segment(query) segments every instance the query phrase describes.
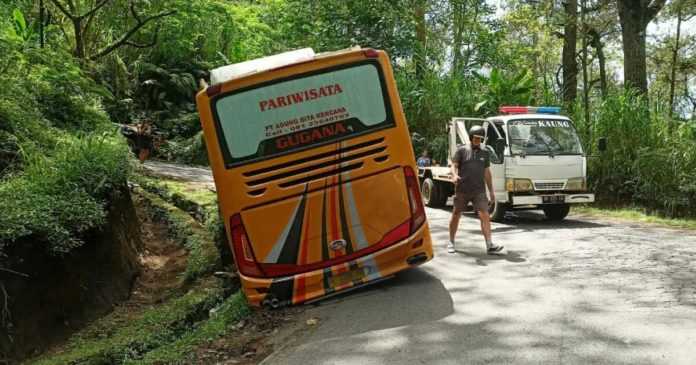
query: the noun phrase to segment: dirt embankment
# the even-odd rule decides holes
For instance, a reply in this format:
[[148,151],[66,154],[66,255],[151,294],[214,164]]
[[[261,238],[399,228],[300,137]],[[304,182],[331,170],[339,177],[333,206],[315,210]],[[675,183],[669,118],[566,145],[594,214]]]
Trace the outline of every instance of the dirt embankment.
[[109,209],[107,222],[101,230],[95,231],[85,237],[85,244],[64,257],[50,256],[43,248],[44,242],[30,237],[12,245],[4,266],[23,275],[0,272],[0,278],[6,292],[5,325],[0,328],[0,359],[20,359],[40,352],[51,344],[61,341],[93,319],[103,315],[111,310],[113,306],[129,297],[133,283],[139,272],[138,256],[142,248],[141,233],[135,209],[128,190],[124,188],[116,196]]

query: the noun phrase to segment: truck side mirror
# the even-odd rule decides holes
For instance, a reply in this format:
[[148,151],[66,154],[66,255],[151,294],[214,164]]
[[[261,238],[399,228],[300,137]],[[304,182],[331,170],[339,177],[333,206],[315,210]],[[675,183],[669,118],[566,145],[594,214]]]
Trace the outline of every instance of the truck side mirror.
[[607,147],[607,138],[605,137],[600,137],[598,141],[598,149],[601,153],[602,152],[606,151]]

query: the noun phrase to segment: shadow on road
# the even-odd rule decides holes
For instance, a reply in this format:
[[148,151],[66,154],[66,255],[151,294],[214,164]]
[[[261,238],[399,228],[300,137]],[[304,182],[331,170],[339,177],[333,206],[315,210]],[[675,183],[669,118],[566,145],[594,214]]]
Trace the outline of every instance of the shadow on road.
[[[561,221],[549,221],[541,211],[514,211],[507,214],[503,222],[493,224],[493,232],[503,232],[513,230],[524,230],[528,231],[537,230],[550,230],[567,229],[590,228],[596,228],[607,227],[608,225],[596,222],[578,219],[571,216]],[[477,215],[472,211],[462,213],[462,218],[465,218],[478,220]],[[437,210],[451,212],[453,207],[447,206],[442,208],[430,208]]]
[[[378,330],[435,321],[451,315],[453,311],[453,301],[450,294],[439,279],[423,269],[415,268],[397,274],[394,278],[322,301],[309,305],[308,314],[320,318],[322,324],[311,337],[317,339],[326,339],[336,337],[343,337]],[[339,313],[351,313],[347,316],[336,315]]]
[[506,261],[514,263],[518,263],[527,262],[526,258],[522,256],[519,252],[515,251],[509,251],[504,255],[491,255],[479,250],[480,251],[471,251],[457,250],[457,254],[467,257],[475,259],[476,264],[480,266],[487,266],[487,262],[496,261]]

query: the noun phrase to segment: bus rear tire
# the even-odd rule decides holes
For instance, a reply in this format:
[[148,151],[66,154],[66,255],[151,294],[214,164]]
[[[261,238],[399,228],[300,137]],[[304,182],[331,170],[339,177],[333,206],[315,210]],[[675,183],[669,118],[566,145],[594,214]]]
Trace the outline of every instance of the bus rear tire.
[[496,201],[489,207],[489,213],[492,221],[497,222],[502,222],[504,219],[506,214],[509,209],[508,204],[503,202]]
[[553,221],[560,221],[564,219],[568,214],[571,207],[567,204],[561,204],[559,205],[550,205],[542,207],[543,210],[548,220]]
[[434,181],[430,178],[425,178],[422,185],[421,192],[425,205],[436,208],[439,207],[444,207],[446,203],[447,197],[444,191],[442,184]]

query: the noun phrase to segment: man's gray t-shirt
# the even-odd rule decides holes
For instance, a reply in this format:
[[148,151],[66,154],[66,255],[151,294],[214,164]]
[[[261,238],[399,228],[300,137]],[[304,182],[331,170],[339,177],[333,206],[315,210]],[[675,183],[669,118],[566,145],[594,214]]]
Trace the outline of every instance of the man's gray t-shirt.
[[458,170],[460,178],[457,188],[457,192],[469,194],[486,193],[484,174],[485,168],[490,167],[490,161],[489,152],[479,148],[475,149],[467,144],[458,149],[452,159],[453,163],[457,163],[459,166]]

